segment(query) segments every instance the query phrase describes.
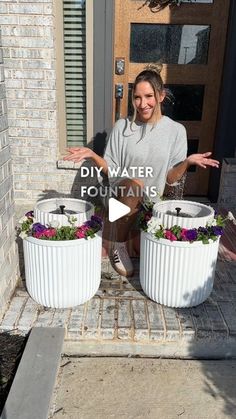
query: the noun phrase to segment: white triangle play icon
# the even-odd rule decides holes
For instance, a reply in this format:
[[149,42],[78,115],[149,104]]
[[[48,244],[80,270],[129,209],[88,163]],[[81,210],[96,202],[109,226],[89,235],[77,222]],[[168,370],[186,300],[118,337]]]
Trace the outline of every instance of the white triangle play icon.
[[129,207],[126,205],[113,198],[110,198],[109,201],[109,221],[112,222],[113,222],[127,214],[131,211],[130,207]]

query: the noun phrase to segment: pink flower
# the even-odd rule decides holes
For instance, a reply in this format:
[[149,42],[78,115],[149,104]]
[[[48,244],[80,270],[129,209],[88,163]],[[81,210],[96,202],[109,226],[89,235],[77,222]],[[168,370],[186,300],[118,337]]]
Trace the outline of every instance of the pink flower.
[[49,229],[44,230],[43,235],[44,236],[48,238],[54,237],[56,234],[56,229],[52,228],[47,228]]
[[89,230],[89,226],[84,225],[80,227],[80,230],[85,233],[86,232]]
[[83,238],[87,237],[86,236],[84,231],[80,228],[75,232],[75,235],[78,239]]
[[177,238],[170,230],[166,230],[165,233],[165,238],[172,241],[176,241],[177,239]]
[[188,229],[183,228],[181,231],[181,234],[180,235],[183,240],[187,240],[186,235],[186,234],[188,230]]
[[34,233],[33,232],[33,237],[38,238],[40,239],[44,234],[44,233],[42,230],[41,232],[39,231]]

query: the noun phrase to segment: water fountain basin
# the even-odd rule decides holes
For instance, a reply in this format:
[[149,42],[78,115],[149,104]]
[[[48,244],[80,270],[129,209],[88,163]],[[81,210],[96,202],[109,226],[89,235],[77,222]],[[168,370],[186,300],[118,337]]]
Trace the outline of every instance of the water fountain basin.
[[214,209],[211,207],[201,203],[191,201],[183,200],[165,200],[155,204],[153,208],[153,216],[159,219],[164,228],[170,228],[176,225],[181,227],[190,229],[193,228],[204,227],[214,219]]
[[[49,225],[53,221],[58,221],[58,227],[71,225],[68,218],[72,216],[76,218],[74,225],[79,226],[91,218],[94,213],[94,206],[90,202],[78,199],[68,198],[51,198],[53,199],[48,199],[37,202],[37,203],[34,209],[34,216],[37,222],[39,222],[44,225]],[[61,213],[62,209],[64,213]]]

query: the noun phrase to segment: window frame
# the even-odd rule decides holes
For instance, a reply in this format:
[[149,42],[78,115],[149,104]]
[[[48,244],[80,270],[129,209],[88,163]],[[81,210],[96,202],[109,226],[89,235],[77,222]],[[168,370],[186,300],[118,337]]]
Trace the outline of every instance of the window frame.
[[[58,117],[59,139],[59,155],[66,155],[67,141],[66,112],[65,83],[64,58],[64,33],[63,26],[64,28],[63,15],[63,0],[56,0],[54,3],[55,19],[56,23],[55,25],[56,47],[56,62],[57,84],[57,103]],[[86,145],[92,140],[94,131],[93,126],[94,117],[93,112],[94,107],[93,104],[94,99],[93,96],[93,57],[94,49],[93,40],[94,36],[93,32],[94,24],[93,20],[94,16],[93,9],[93,0],[86,0],[86,137],[84,143]]]

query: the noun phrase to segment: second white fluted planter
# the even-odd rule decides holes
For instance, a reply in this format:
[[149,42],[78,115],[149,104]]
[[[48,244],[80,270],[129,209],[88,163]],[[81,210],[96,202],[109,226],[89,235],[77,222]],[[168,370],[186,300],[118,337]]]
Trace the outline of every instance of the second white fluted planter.
[[94,296],[99,287],[101,276],[101,261],[102,239],[101,231],[93,238],[64,241],[57,241],[43,240],[32,237],[28,237],[23,240],[26,283],[27,289],[31,297],[38,303],[44,306],[54,308],[66,308],[75,306],[84,303]]
[[150,233],[142,232],[141,237],[140,270],[140,280],[142,288],[148,297],[158,303],[171,307],[189,307],[198,305],[207,299],[211,292],[213,287],[215,271],[219,244],[219,240],[207,244],[197,241],[192,243],[179,241],[172,241],[165,239],[155,239]]

